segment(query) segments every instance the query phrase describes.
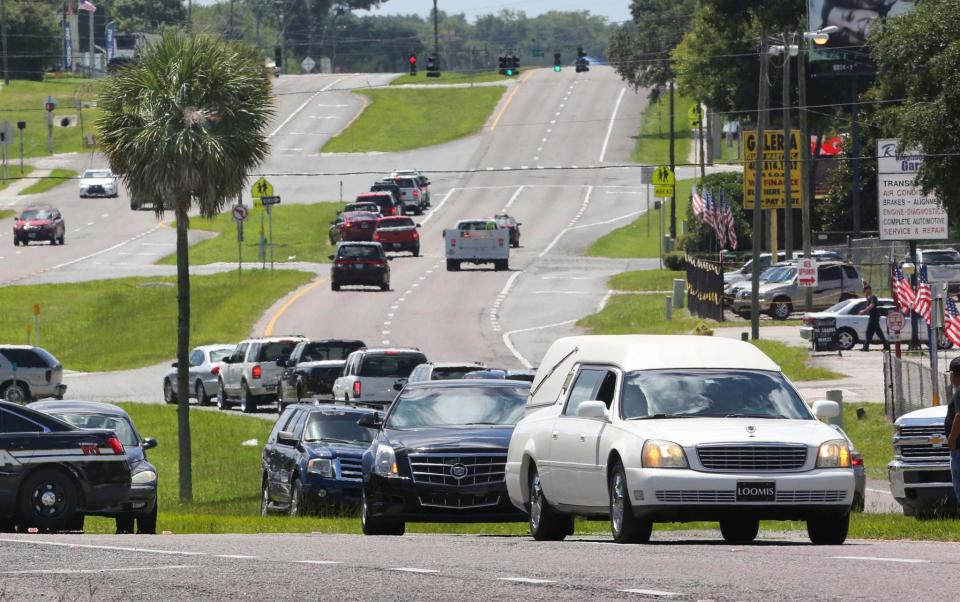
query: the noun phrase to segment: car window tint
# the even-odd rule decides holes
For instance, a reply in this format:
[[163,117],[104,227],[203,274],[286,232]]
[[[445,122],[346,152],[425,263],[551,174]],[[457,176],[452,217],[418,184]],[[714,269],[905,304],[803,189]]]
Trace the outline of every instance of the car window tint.
[[134,447],[139,445],[139,441],[131,424],[121,416],[108,414],[75,412],[57,414],[58,417],[72,425],[82,429],[103,429],[113,431],[125,447]]
[[862,302],[855,303],[852,307],[849,312],[851,314],[857,314],[861,311],[865,309],[867,305],[866,301],[860,301]]
[[608,371],[601,369],[582,369],[578,375],[571,390],[564,413],[566,416],[576,416],[579,405],[584,401],[595,400],[596,398],[595,394],[606,376]]
[[386,377],[407,378],[416,366],[427,361],[423,354],[414,354],[370,354],[363,358],[359,373],[363,377]]
[[21,215],[21,219],[26,220],[46,220],[53,219],[52,212],[45,210],[25,210]]
[[392,405],[386,423],[387,428],[404,428],[476,425],[515,425],[523,415],[529,388],[505,385],[501,387],[413,388],[405,390]]
[[338,258],[345,259],[374,259],[380,257],[380,248],[372,245],[347,245],[339,247]]
[[276,422],[268,438],[268,443],[275,443],[276,439],[277,433],[285,429],[284,428],[296,412],[297,408],[290,406],[285,409]]
[[[303,361],[341,360],[347,358],[349,354],[361,347],[363,344],[341,343],[327,343],[317,342],[307,344],[304,349],[301,355]],[[309,356],[310,359],[305,359]]]
[[30,420],[6,410],[0,409],[0,432],[7,433],[20,433],[41,432],[44,430],[42,426]]
[[410,218],[399,217],[395,218],[385,218],[380,220],[378,224],[378,228],[391,228],[410,227],[414,227],[416,223]]
[[818,279],[822,286],[822,282],[837,281],[841,280],[841,270],[840,266],[828,266],[819,268]]
[[292,426],[285,429],[292,432],[295,439],[301,439],[303,432],[305,423],[309,413],[302,410],[292,422]]
[[247,347],[245,343],[238,346],[233,353],[231,358],[234,363],[238,363],[243,361]]
[[324,441],[367,444],[372,442],[376,432],[373,428],[363,427],[357,424],[360,414],[322,411],[310,412],[303,437],[303,441]]
[[29,349],[4,349],[0,351],[10,363],[16,363],[19,368],[48,368],[49,366],[46,360],[40,355]]
[[201,350],[195,350],[191,355],[189,361],[190,366],[201,366],[204,362],[204,352]]
[[431,376],[431,380],[447,380],[462,379],[464,375],[471,371],[475,371],[477,367],[447,367],[443,368],[435,368]]
[[288,357],[294,349],[295,341],[280,341],[261,344],[257,361],[264,362],[274,362],[282,357]]
[[221,349],[219,350],[214,350],[209,353],[211,362],[218,362],[222,360],[230,355],[232,351],[231,349]]
[[844,277],[847,279],[855,280],[859,278],[859,275],[856,269],[852,266],[843,266]]

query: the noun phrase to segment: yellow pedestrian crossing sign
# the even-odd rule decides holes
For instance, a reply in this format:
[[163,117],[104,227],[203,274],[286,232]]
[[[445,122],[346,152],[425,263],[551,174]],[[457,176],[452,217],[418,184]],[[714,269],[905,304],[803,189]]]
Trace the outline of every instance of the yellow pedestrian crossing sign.
[[662,198],[672,198],[674,194],[675,174],[668,166],[660,166],[654,170],[651,178],[651,182],[654,186],[655,196]]
[[261,176],[253,185],[251,189],[252,198],[258,199],[264,197],[274,196],[274,189],[271,183]]

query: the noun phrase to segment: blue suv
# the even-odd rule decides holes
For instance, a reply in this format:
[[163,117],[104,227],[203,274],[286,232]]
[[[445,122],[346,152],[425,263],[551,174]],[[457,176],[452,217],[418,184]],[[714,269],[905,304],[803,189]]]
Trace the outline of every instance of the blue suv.
[[262,473],[261,514],[265,516],[273,511],[286,513],[292,516],[312,514],[322,509],[358,506],[361,496],[362,470],[362,455],[374,438],[376,430],[358,425],[358,420],[374,411],[370,409],[340,405],[315,403],[290,405],[280,415],[264,447],[262,457]]

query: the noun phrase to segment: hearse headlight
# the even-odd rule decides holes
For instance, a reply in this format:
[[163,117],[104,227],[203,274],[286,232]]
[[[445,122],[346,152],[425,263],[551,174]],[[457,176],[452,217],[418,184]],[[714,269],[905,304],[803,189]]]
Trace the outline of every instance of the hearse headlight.
[[683,448],[676,443],[663,440],[647,440],[644,444],[642,450],[642,466],[645,468],[688,468],[688,463]]
[[376,447],[374,458],[374,463],[373,467],[374,473],[383,476],[398,476],[398,470],[396,460],[396,455],[394,449],[388,445],[378,443]]
[[334,473],[332,460],[328,458],[317,458],[309,461],[308,464],[308,473],[317,475],[328,478],[332,478]]
[[843,439],[837,439],[824,442],[819,446],[817,461],[817,468],[847,468],[851,467],[851,455],[848,443]]

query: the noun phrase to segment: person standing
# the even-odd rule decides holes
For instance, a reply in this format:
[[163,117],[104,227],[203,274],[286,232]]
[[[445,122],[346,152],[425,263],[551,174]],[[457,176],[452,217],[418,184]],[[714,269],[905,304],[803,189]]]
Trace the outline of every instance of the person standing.
[[888,342],[880,327],[880,311],[878,298],[874,295],[871,287],[868,284],[864,289],[867,302],[867,306],[858,313],[861,315],[869,314],[866,332],[861,351],[869,351],[869,346],[873,339],[874,334],[878,334],[885,350],[889,348]]
[[947,440],[950,453],[950,464],[952,480],[957,500],[960,500],[960,451],[958,443],[960,436],[960,356],[951,360],[948,373],[954,392],[947,410],[947,414],[944,424],[944,434]]

